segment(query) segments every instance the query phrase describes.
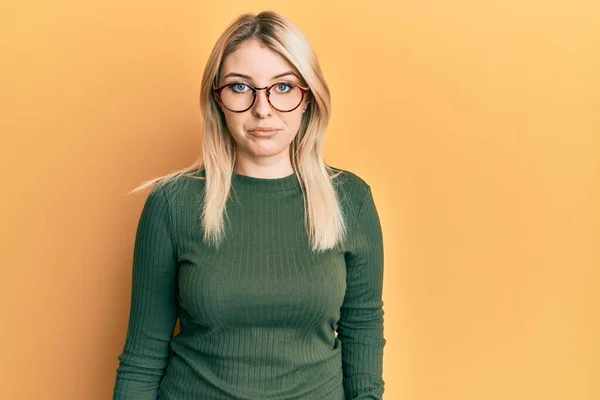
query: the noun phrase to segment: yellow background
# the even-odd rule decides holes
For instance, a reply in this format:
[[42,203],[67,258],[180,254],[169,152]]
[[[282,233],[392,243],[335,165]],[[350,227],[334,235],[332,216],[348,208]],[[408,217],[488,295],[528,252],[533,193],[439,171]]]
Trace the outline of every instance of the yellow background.
[[132,252],[135,228],[146,194],[125,195],[142,180],[188,165],[197,156],[200,127],[197,98],[201,73],[211,47],[226,25],[239,13],[272,8],[295,20],[314,45],[333,94],[334,113],[327,139],[326,156],[329,164],[353,170],[372,185],[385,235],[385,400],[588,400],[600,398],[600,272],[600,4],[595,1],[339,1],[121,1],[112,0],[35,2],[9,0],[0,6],[0,92],[1,264],[0,399],[100,400],[110,398],[128,321]]

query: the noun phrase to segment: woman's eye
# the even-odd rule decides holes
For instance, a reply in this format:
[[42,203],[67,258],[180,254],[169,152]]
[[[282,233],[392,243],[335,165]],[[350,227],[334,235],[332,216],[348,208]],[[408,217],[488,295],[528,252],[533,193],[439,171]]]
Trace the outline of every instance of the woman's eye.
[[231,87],[234,92],[239,92],[237,93],[244,92],[248,87],[248,86],[244,84],[240,83],[236,83],[231,86]]
[[291,84],[285,83],[281,83],[276,85],[276,90],[281,93],[285,93],[289,91],[295,87]]

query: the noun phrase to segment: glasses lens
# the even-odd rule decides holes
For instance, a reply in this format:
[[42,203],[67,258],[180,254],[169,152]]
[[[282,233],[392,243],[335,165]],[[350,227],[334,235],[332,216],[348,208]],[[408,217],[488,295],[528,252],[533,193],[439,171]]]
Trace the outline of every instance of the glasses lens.
[[233,111],[242,111],[248,109],[252,104],[254,96],[252,90],[246,85],[240,83],[236,83],[228,86],[223,89],[220,94],[221,100],[225,106],[229,109]]
[[290,111],[298,107],[302,100],[303,94],[301,89],[294,85],[286,83],[279,83],[272,87],[270,94],[270,101],[273,107],[281,111]]
[[[276,109],[283,112],[292,111],[300,105],[303,97],[303,93],[301,89],[293,84],[285,83],[278,83],[271,88],[269,100],[272,106]],[[254,95],[250,87],[242,83],[236,83],[231,85],[224,87],[220,94],[221,100],[227,109],[234,111],[244,111],[248,109],[252,106],[254,99]]]

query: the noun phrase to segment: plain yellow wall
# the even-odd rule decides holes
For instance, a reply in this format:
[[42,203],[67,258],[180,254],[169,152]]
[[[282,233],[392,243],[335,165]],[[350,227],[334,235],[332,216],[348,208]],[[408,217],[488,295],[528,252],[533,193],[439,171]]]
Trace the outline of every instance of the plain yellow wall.
[[306,0],[284,1],[73,1],[39,2],[9,0],[0,7],[0,92],[1,264],[0,399],[97,400],[110,398],[128,321],[132,252],[135,228],[146,194],[125,195],[141,181],[190,164],[197,156],[200,128],[197,100],[201,75],[210,48],[225,26],[241,12],[275,8],[295,21],[313,42],[333,94],[334,113],[327,138],[326,155],[328,163],[354,171],[371,184],[380,211],[385,239],[385,400],[588,400],[600,398],[600,272],[600,4],[595,1],[403,1],[333,2]]

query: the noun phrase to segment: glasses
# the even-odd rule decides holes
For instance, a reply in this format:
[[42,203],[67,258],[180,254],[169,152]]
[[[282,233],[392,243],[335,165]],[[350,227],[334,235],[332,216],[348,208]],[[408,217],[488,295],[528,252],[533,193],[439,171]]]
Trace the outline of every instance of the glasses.
[[296,109],[302,102],[309,88],[286,82],[280,82],[261,88],[254,87],[248,84],[239,82],[227,84],[213,90],[222,104],[227,110],[238,113],[244,112],[250,109],[254,104],[259,90],[265,90],[269,104],[276,110],[280,112],[290,112]]

